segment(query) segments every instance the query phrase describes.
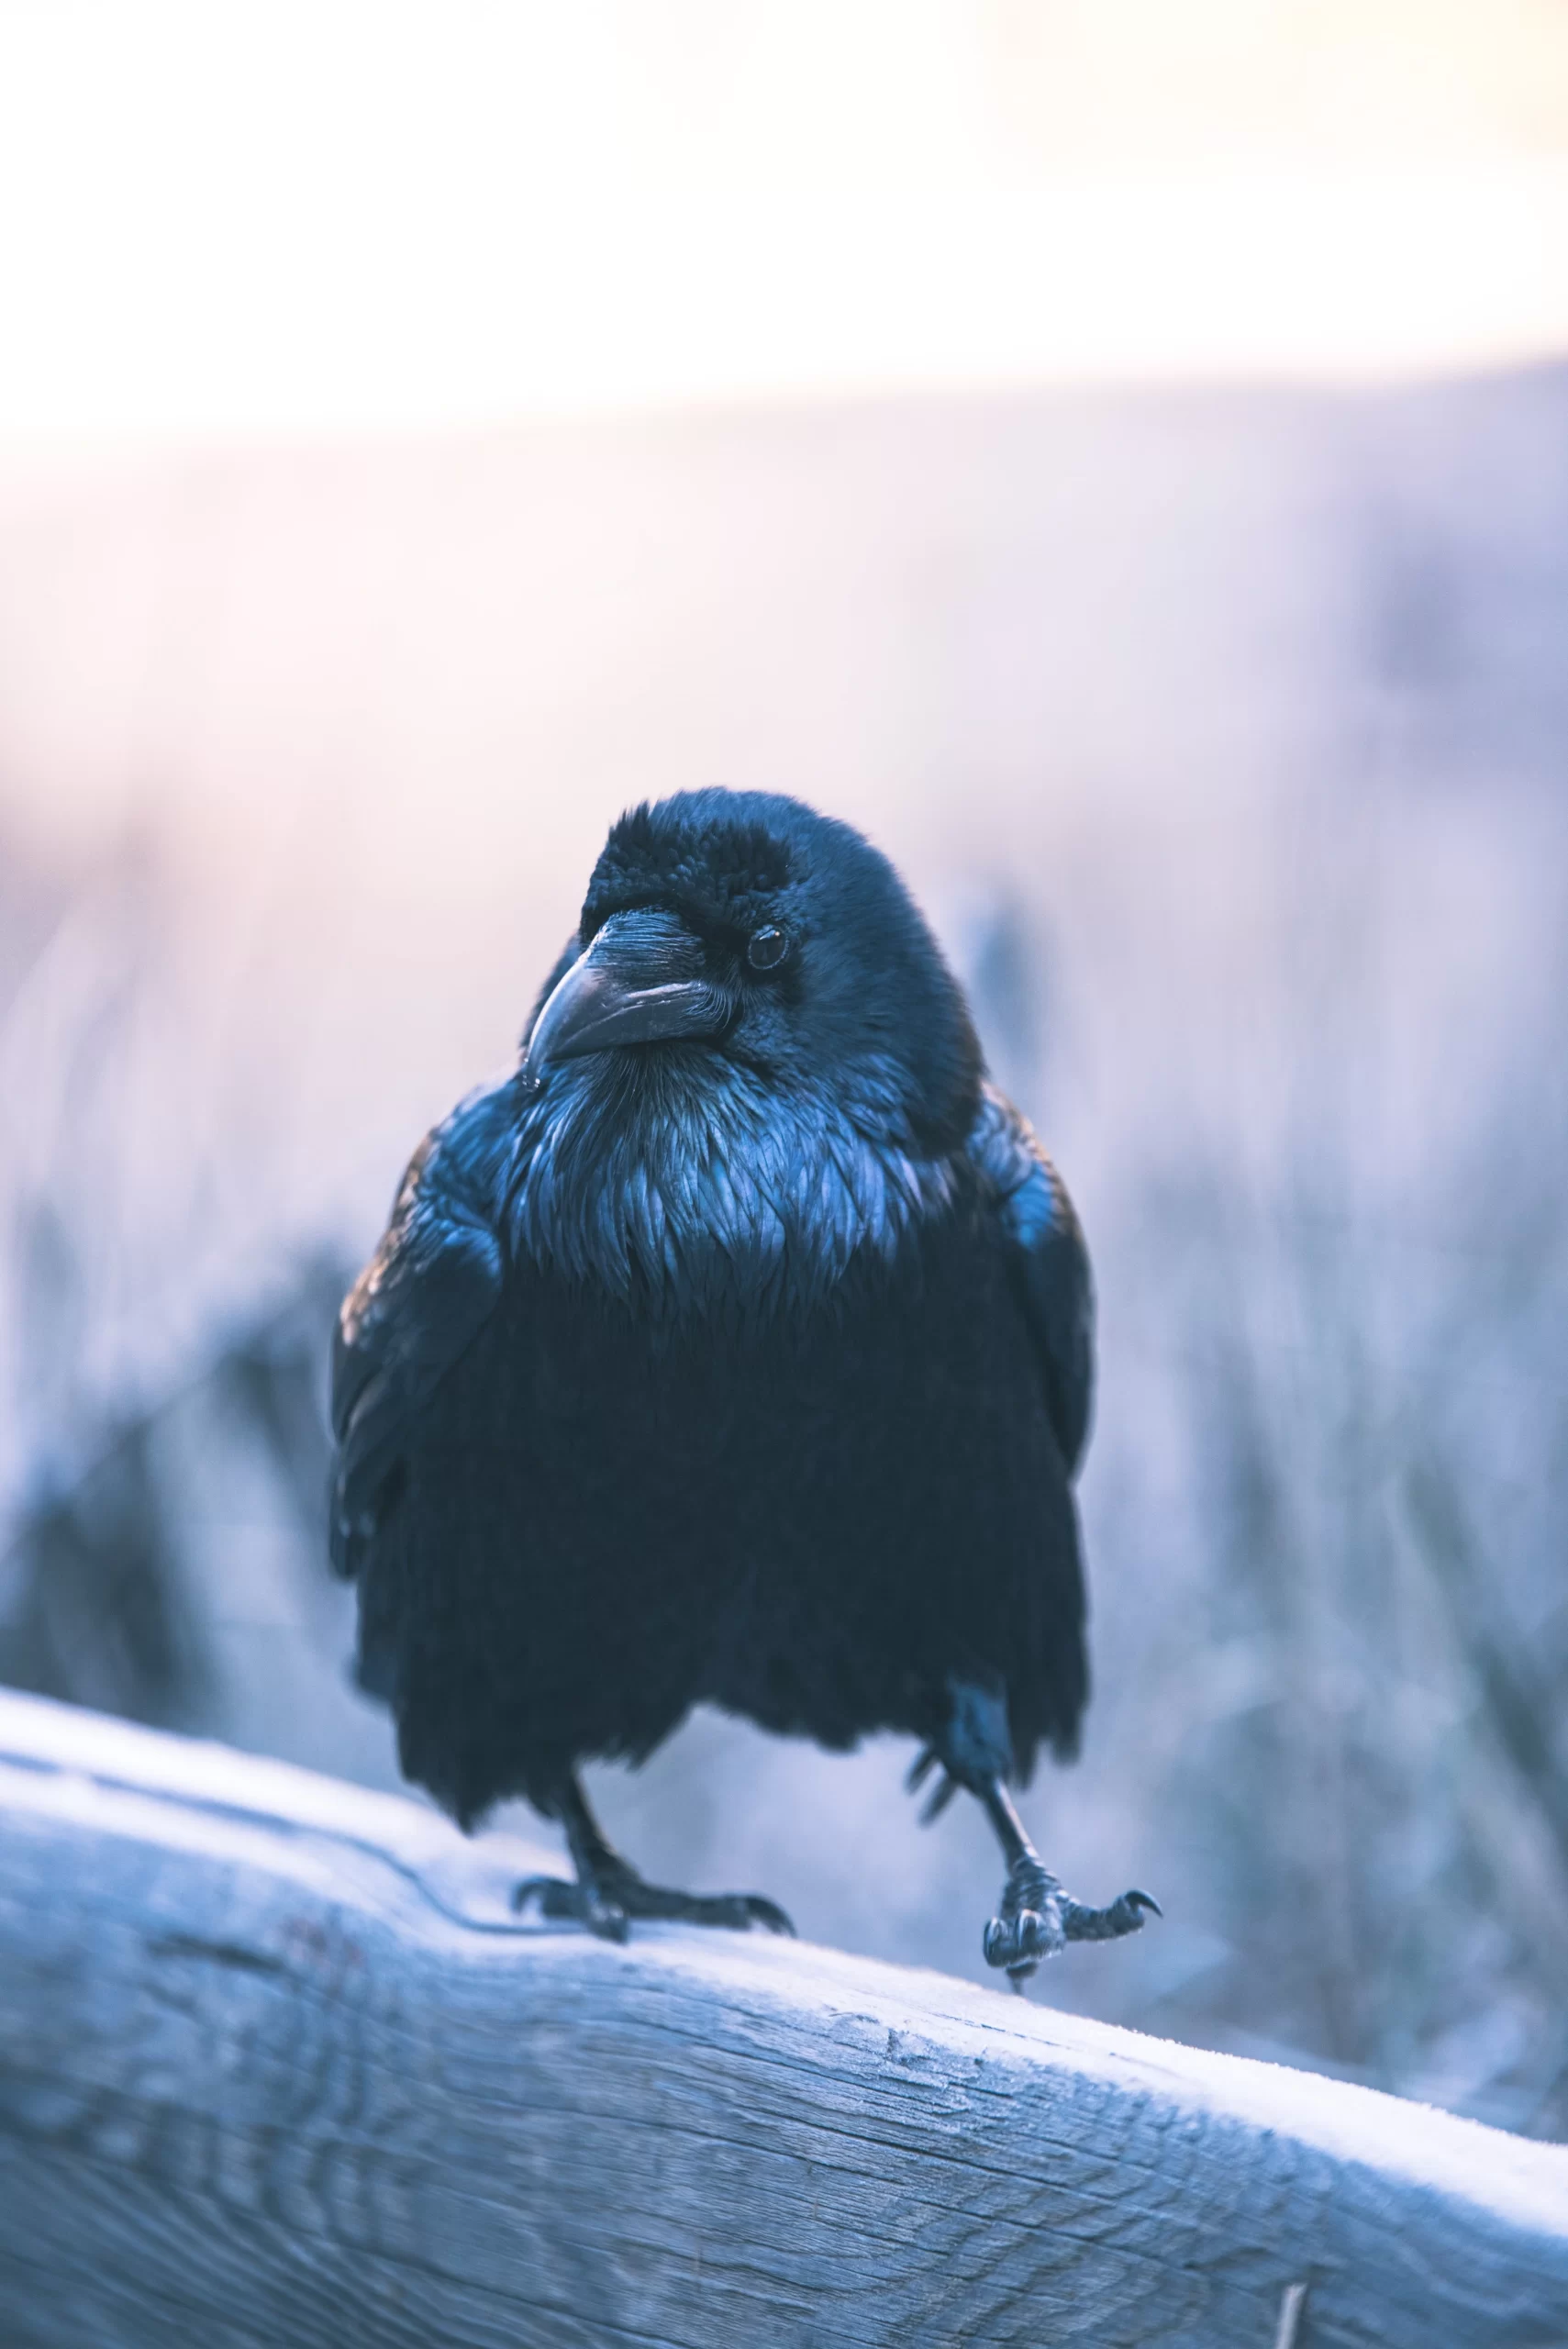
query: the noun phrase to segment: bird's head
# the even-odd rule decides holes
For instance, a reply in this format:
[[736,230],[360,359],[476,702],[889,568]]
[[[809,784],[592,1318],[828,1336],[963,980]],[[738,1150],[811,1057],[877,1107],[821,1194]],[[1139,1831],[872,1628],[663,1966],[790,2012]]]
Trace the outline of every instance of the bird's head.
[[635,1085],[677,1057],[687,1074],[742,1067],[768,1091],[828,1093],[862,1116],[899,1128],[924,1152],[956,1148],[974,1118],[983,1063],[963,997],[922,917],[888,860],[853,829],[784,796],[711,789],[680,794],[628,813],[613,827],[587,888],[576,955],[540,1007],[526,1042],[524,1077],[541,1085],[559,1063],[610,1054],[621,1079]]

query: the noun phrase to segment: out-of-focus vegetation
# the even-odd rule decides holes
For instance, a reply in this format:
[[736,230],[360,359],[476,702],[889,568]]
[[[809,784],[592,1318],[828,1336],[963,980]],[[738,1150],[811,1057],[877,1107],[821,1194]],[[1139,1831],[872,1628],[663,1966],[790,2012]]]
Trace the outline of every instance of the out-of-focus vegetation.
[[[389,1782],[389,1735],[343,1684],[349,1622],[321,1544],[324,1367],[332,1308],[417,1134],[505,1047],[572,916],[596,836],[627,798],[711,778],[795,788],[869,825],[912,874],[969,979],[996,1067],[1055,1147],[1085,1214],[1103,1301],[1100,1419],[1086,1481],[1098,1690],[1083,1765],[1029,1798],[1048,1854],[1085,1898],[1147,1882],[1168,1916],[1127,1950],[1072,1954],[1043,1993],[1149,2029],[1323,2065],[1540,2133],[1568,2134],[1568,1069],[1561,1047],[1568,955],[1568,383],[1546,378],[1373,400],[1069,403],[647,428],[292,472],[279,459],[32,507],[0,561],[0,653],[30,651],[0,694],[6,833],[0,985],[4,1554],[0,1674],[18,1683]],[[610,1823],[651,1869],[766,1887],[814,1936],[973,1972],[998,1870],[984,1828],[959,1809],[923,1836],[888,1747],[844,1761],[702,1719],[637,1778],[602,1774]],[[73,649],[120,718],[92,740],[40,648],[69,681]],[[58,776],[79,788],[72,830],[39,813]]]

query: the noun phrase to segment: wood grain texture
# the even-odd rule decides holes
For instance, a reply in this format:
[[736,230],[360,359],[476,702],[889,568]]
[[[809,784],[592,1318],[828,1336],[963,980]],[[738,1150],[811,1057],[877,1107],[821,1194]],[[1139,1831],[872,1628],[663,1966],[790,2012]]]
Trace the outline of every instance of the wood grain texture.
[[7,2349],[310,2349],[735,2344],[1094,2344],[1094,2349],[1270,2349],[1298,2283],[1295,2349],[1540,2349],[1568,2343],[1568,2154],[1347,2086],[1117,2032],[951,1980],[763,1939],[650,1928],[624,1950],[507,1920],[506,1890],[540,1854],[500,1837],[467,1846],[431,1812],[295,1771],[24,1698],[0,1697],[0,2331]]

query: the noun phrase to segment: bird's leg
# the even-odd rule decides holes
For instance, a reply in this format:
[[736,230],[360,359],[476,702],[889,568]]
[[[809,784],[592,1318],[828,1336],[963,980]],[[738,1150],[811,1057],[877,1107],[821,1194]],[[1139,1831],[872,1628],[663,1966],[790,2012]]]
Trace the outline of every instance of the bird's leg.
[[758,1923],[778,1933],[794,1933],[788,1916],[772,1901],[754,1894],[695,1896],[648,1884],[608,1842],[594,1817],[575,1773],[565,1776],[554,1800],[576,1873],[575,1883],[544,1876],[527,1879],[514,1890],[513,1907],[521,1912],[537,1900],[541,1915],[552,1919],[573,1918],[601,1937],[624,1943],[632,1919],[673,1920],[743,1931]]
[[922,1815],[928,1821],[935,1818],[962,1786],[980,1801],[998,1838],[1008,1870],[998,1913],[985,1926],[982,1947],[988,1965],[1004,1969],[1018,1993],[1042,1960],[1072,1942],[1117,1938],[1142,1928],[1145,1912],[1160,1914],[1158,1904],[1144,1892],[1130,1889],[1104,1909],[1090,1908],[1074,1899],[1046,1867],[1028,1836],[1005,1783],[1012,1761],[1005,1700],[998,1690],[955,1680],[950,1684],[951,1708],[942,1733],[922,1751],[908,1776],[913,1790],[939,1761],[944,1772]]
[[562,1824],[575,1874],[575,1882],[544,1876],[527,1878],[515,1888],[512,1906],[520,1913],[537,1900],[541,1914],[550,1919],[573,1918],[600,1937],[624,1943],[628,1932],[628,1912],[617,1895],[631,1871],[606,1839],[589,1806],[576,1774],[567,1775],[556,1797],[555,1810]]
[[1133,1888],[1105,1908],[1090,1908],[1073,1898],[1045,1866],[1024,1830],[1014,1803],[999,1776],[993,1776],[973,1788],[1000,1842],[1008,1870],[998,1914],[987,1922],[982,1943],[987,1964],[1006,1970],[1014,1988],[1019,1992],[1042,1958],[1057,1953],[1070,1942],[1115,1939],[1141,1929],[1146,1912],[1161,1913],[1152,1897]]

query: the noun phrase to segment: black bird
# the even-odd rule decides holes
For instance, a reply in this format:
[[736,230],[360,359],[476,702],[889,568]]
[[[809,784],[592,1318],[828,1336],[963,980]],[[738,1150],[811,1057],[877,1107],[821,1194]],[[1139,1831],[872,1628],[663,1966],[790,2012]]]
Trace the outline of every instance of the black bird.
[[853,829],[784,796],[705,789],[637,808],[616,823],[592,876],[579,927],[540,995],[516,1071],[470,1095],[415,1152],[381,1246],[342,1308],[333,1368],[335,1564],[359,1584],[358,1677],[395,1712],[402,1766],[469,1830],[497,1799],[520,1795],[564,1827],[577,1880],[530,1880],[518,1896],[618,1940],[635,1917],[791,1929],[781,1909],[755,1894],[699,1898],[649,1885],[607,1844],[584,1801],[578,1767],[595,1755],[642,1761],[702,1702],[840,1750],[879,1730],[922,1740],[911,1786],[940,1765],[931,1815],[961,1787],[981,1800],[1001,1842],[1008,1876],[984,1952],[1018,1982],[1063,1942],[1131,1932],[1155,1903],[1133,1890],[1105,1909],[1083,1907],[1043,1868],[1008,1796],[1045,1744],[1070,1757],[1087,1694],[1081,1544],[1072,1487],[1088,1429],[1093,1300],[1084,1242],[1063,1186],[1021,1117],[988,1083],[964,997],[892,864]]

